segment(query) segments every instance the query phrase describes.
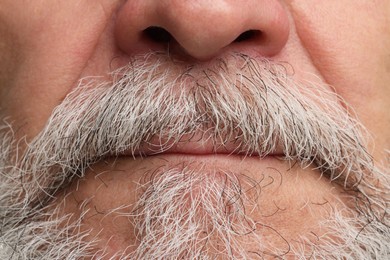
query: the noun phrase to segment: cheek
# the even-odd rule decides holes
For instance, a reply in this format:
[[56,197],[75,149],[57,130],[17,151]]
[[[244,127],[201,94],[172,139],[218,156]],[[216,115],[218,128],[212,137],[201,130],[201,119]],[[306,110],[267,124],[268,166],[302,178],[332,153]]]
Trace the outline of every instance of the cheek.
[[[372,80],[370,73],[380,73],[377,69],[379,66],[383,66],[383,56],[390,45],[390,40],[383,35],[385,30],[384,23],[386,14],[375,4],[370,1],[359,1],[353,5],[347,0],[339,1],[314,1],[317,3],[307,3],[304,0],[293,4],[293,7],[298,34],[303,44],[311,56],[313,62],[320,70],[329,83],[342,92],[351,86],[354,86],[353,92],[359,95],[373,91],[376,86]],[[370,79],[371,84],[356,84],[362,81],[366,82]]]
[[[108,22],[109,16],[114,8],[114,3],[107,5],[103,8],[103,0],[99,5],[90,1],[73,1],[39,1],[32,3],[26,3],[21,7],[16,1],[6,0],[0,12],[0,19],[8,26],[7,40],[0,40],[1,45],[13,45],[6,48],[15,49],[17,59],[13,59],[13,67],[12,80],[5,78],[1,85],[1,93],[0,102],[6,110],[1,112],[24,125],[28,125],[29,130],[25,134],[32,137],[41,128],[53,109],[76,84]],[[2,67],[7,60],[1,60],[0,64]]]
[[390,76],[388,65],[390,58],[390,31],[388,27],[390,1],[370,1],[364,0],[358,1],[340,0],[338,1],[292,1],[291,7],[300,40],[310,56],[313,63],[320,72],[322,77],[333,87],[354,110],[362,121],[376,137],[380,139],[378,143],[385,143],[384,147],[377,148],[386,148],[386,133],[385,129],[390,127],[390,117],[387,112],[390,108]]

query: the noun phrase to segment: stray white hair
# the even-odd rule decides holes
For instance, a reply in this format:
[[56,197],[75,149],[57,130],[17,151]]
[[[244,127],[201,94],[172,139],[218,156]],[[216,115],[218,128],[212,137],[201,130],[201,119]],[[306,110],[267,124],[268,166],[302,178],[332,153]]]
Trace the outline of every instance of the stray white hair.
[[[356,208],[350,209],[349,218],[336,211],[326,224],[330,233],[319,238],[319,242],[314,244],[308,239],[302,238],[301,247],[291,248],[290,252],[299,257],[323,258],[352,259],[387,258],[390,251],[390,232],[387,212],[389,201],[389,174],[380,162],[375,162],[366,149],[368,135],[352,113],[341,106],[342,100],[332,92],[308,82],[295,82],[284,67],[267,60],[256,60],[244,54],[235,54],[220,60],[204,69],[197,65],[186,66],[165,55],[153,53],[143,57],[136,57],[128,66],[114,72],[110,82],[95,78],[83,80],[54,111],[41,133],[27,144],[15,139],[10,125],[4,123],[2,131],[0,190],[0,259],[77,259],[87,257],[109,257],[93,251],[97,241],[85,241],[86,232],[80,232],[81,218],[77,222],[67,223],[70,216],[57,216],[58,208],[49,207],[57,192],[74,180],[84,175],[85,169],[108,156],[115,156],[129,150],[136,159],[165,151],[179,142],[186,142],[200,133],[205,138],[213,141],[216,147],[223,147],[235,142],[238,153],[263,157],[282,147],[285,160],[300,163],[302,167],[313,165],[332,181],[341,184],[356,200]],[[230,184],[221,188],[217,182],[209,182],[189,171],[173,169],[157,176],[134,207],[142,210],[128,213],[138,230],[139,247],[129,254],[124,251],[113,257],[124,259],[145,257],[151,259],[193,257],[252,258],[241,244],[242,238],[227,227],[229,223],[240,234],[253,229],[254,221],[245,215],[245,210],[237,204],[233,221],[213,203],[223,191],[246,202],[245,194],[237,194],[239,173],[216,173],[225,176]],[[218,249],[213,245],[209,236],[197,233],[205,227],[225,245]],[[261,248],[262,236],[252,232],[252,239],[260,244],[258,255],[263,257]],[[201,195],[194,196],[193,190],[202,187]],[[159,138],[159,145],[150,145],[153,138]],[[169,214],[160,215],[162,209],[167,210]],[[158,225],[150,222],[157,217]],[[193,186],[201,182],[210,184]],[[183,216],[183,204],[187,207]],[[282,255],[275,249],[274,255]]]

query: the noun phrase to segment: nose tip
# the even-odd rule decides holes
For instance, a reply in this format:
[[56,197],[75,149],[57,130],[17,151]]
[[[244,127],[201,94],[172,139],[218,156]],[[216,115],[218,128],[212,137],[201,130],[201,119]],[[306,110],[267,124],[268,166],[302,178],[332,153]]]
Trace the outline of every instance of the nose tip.
[[116,41],[121,49],[130,54],[152,50],[162,50],[168,46],[173,51],[187,55],[199,60],[205,60],[210,59],[229,48],[238,51],[249,46],[255,49],[261,56],[272,56],[281,51],[286,43],[289,35],[289,25],[286,11],[277,0],[249,0],[245,1],[227,0],[198,0],[194,1],[172,0],[134,0],[126,3],[119,12],[115,30]]

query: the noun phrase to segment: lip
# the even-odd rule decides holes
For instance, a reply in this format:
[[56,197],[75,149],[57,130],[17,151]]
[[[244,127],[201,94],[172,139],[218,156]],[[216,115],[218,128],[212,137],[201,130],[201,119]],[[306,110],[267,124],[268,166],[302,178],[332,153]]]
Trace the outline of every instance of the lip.
[[284,153],[282,148],[280,145],[276,145],[276,147],[273,151],[261,153],[259,150],[250,150],[242,143],[235,141],[230,141],[222,143],[218,142],[211,138],[191,138],[190,140],[181,138],[180,140],[174,141],[162,141],[158,137],[149,142],[145,142],[139,149],[125,150],[118,155],[122,156],[143,157],[165,154],[198,155],[196,156],[217,155],[235,155],[247,157],[257,157],[262,158],[270,156],[277,157],[283,157]]

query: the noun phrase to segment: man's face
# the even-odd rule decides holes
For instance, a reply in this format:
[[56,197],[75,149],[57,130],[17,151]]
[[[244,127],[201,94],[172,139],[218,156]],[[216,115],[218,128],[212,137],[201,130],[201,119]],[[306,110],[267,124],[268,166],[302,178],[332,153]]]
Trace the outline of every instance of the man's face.
[[383,259],[390,254],[389,216],[385,213],[390,202],[389,185],[390,113],[390,2],[385,0],[360,0],[296,1],[284,0],[211,1],[141,0],[25,1],[3,0],[0,6],[0,73],[1,157],[0,202],[1,208],[0,257],[52,259],[75,258],[119,259],[136,258],[282,258],[297,257]]

